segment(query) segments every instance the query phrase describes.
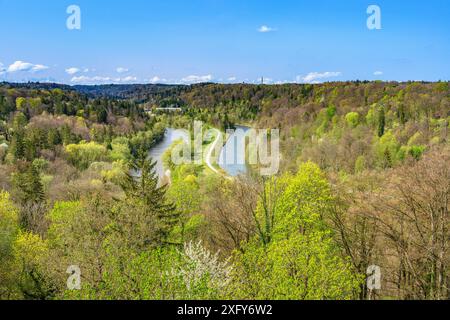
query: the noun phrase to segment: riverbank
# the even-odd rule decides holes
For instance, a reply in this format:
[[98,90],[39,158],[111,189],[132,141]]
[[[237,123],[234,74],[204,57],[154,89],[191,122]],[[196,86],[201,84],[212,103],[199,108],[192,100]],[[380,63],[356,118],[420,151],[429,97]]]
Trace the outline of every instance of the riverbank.
[[185,131],[177,129],[171,128],[166,128],[166,131],[162,139],[154,147],[150,148],[148,155],[156,162],[155,170],[161,181],[166,177],[166,172],[168,168],[165,168],[164,161],[163,157],[166,151],[177,141],[182,140],[186,142],[189,140],[189,136]]
[[218,159],[219,166],[225,171],[227,172],[229,176],[235,177],[242,174],[246,174],[248,171],[248,167],[246,162],[247,156],[247,147],[246,138],[250,127],[242,125],[236,125],[235,130],[233,134],[227,137]]
[[[208,137],[207,141],[202,143],[202,160],[203,170],[205,174],[214,174],[219,175],[225,178],[230,179],[240,174],[245,174],[248,169],[246,163],[239,163],[238,159],[245,159],[247,155],[241,155],[240,152],[245,152],[245,141],[242,141],[242,137],[235,136],[240,132],[246,132],[251,128],[239,125],[234,135],[230,135],[224,142],[225,133],[216,128],[210,128],[214,133],[212,136]],[[149,155],[156,163],[156,172],[162,181],[170,180],[170,174],[173,169],[166,163],[168,158],[166,154],[173,148],[175,143],[180,140],[186,142],[190,141],[189,133],[185,130],[181,129],[167,128],[164,136],[161,142],[149,150]],[[232,163],[227,163],[230,159],[234,159]],[[226,152],[232,152],[231,156]],[[219,146],[220,142],[224,144]]]

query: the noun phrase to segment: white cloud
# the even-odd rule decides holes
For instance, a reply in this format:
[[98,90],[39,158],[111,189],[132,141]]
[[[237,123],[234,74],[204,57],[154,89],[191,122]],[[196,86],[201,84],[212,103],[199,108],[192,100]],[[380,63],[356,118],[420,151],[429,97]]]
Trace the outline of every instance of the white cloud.
[[80,84],[103,84],[124,83],[130,83],[137,82],[138,78],[134,76],[129,76],[122,78],[115,78],[104,76],[95,76],[91,77],[82,75],[83,76],[76,76],[71,79],[72,84],[73,83]]
[[24,71],[28,71],[32,69],[33,65],[34,64],[24,62],[22,61],[17,61],[15,62],[9,66],[8,71],[9,72]]
[[208,82],[212,80],[213,79],[212,75],[196,76],[198,75],[191,75],[181,79],[181,82],[186,83],[197,83]]
[[319,83],[320,81],[321,80],[334,77],[337,77],[341,75],[341,72],[328,72],[320,73],[316,72],[312,72],[304,76],[297,76],[296,79],[297,82],[312,83]]
[[39,64],[34,64],[26,62],[20,61],[15,61],[14,63],[9,66],[7,71],[10,73],[21,71],[24,72],[36,72],[48,69],[49,67]]
[[133,82],[137,81],[137,77],[132,76],[128,76],[124,78],[116,78],[115,80],[118,82]]
[[80,69],[75,67],[73,67],[66,69],[65,72],[70,75],[73,75],[80,72]]
[[277,31],[277,29],[275,28],[270,27],[266,25],[262,25],[262,26],[258,28],[258,32],[263,33],[265,33]]
[[46,70],[50,67],[47,66],[38,64],[36,65],[34,65],[32,69],[33,72],[36,72]]
[[129,69],[127,68],[121,67],[119,67],[116,69],[117,73],[125,73],[129,71]]
[[291,83],[290,82],[289,80],[279,80],[277,81],[273,84],[279,85]]
[[4,66],[3,63],[0,62],[0,75],[3,75],[6,71],[6,69],[2,66]]
[[152,84],[161,83],[167,82],[166,81],[166,79],[161,79],[160,77],[156,76],[152,77],[154,78],[148,79],[145,81],[148,82]]
[[383,72],[381,71],[375,71],[374,74],[375,76],[379,76],[383,75]]
[[83,76],[76,76],[71,79],[71,82],[81,84],[95,84],[111,82],[113,80],[109,77],[101,77],[97,76],[93,77]]
[[90,71],[89,68],[84,68],[83,71],[84,73],[88,73]]
[[230,77],[226,80],[232,82],[237,80],[237,78],[233,76],[231,77]]

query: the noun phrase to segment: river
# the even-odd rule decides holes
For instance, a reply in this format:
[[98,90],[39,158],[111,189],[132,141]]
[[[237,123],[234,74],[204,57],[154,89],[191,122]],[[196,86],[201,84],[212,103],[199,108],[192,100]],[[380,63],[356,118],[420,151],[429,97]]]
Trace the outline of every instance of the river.
[[175,141],[180,140],[189,141],[189,135],[186,131],[172,128],[167,128],[165,135],[162,141],[152,148],[151,148],[149,152],[149,156],[155,161],[156,161],[156,165],[155,169],[160,179],[164,177],[165,173],[163,162],[163,156],[165,152]]
[[[244,174],[247,172],[247,168],[241,159],[245,159],[245,151],[242,155],[244,149],[245,143],[242,139],[237,138],[238,130],[242,130],[245,135],[250,128],[243,126],[237,126],[237,130],[234,135],[230,136],[222,150],[219,159],[219,166],[230,176],[237,176],[240,174]],[[164,177],[165,173],[163,161],[163,156],[166,150],[176,141],[181,139],[185,141],[189,141],[189,135],[186,131],[178,129],[168,128],[162,141],[152,148],[149,152],[149,156],[157,163],[155,168],[156,172],[160,178]],[[235,141],[234,149],[233,146],[233,141]]]
[[234,134],[229,137],[224,147],[222,148],[219,159],[219,165],[222,169],[226,171],[229,176],[235,177],[241,174],[245,174],[247,171],[247,166],[245,162],[245,138],[250,128],[243,126],[237,126]]

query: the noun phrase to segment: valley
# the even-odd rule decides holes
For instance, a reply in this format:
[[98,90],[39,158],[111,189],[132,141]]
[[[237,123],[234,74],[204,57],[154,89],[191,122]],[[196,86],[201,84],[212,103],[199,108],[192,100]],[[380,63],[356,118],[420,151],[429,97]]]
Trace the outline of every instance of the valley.
[[[449,141],[450,91],[448,82],[337,82],[324,84],[244,85],[207,84],[163,87],[141,86],[100,86],[85,88],[45,84],[0,84],[0,298],[6,299],[370,299],[445,298],[448,294],[448,244]],[[279,170],[268,176],[261,175],[257,165],[245,165],[251,152],[244,149],[244,140],[225,136],[226,130],[235,129],[249,135],[250,128],[263,128],[267,132],[279,132]],[[366,274],[375,264],[383,273],[381,289],[371,290],[366,281]],[[80,290],[71,290],[66,287],[68,267],[83,274]],[[203,125],[201,140],[195,139],[195,123]],[[178,163],[175,156],[183,149],[186,161]],[[293,271],[309,278],[292,276]]]

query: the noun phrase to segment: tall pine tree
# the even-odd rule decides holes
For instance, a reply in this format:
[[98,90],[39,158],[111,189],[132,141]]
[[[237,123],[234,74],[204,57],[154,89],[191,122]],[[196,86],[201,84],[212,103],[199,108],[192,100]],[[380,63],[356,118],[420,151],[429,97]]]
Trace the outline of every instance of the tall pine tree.
[[39,170],[32,164],[27,163],[24,172],[18,173],[15,174],[13,179],[14,185],[16,189],[16,193],[21,204],[39,204],[45,201],[45,194],[43,185],[41,181]]
[[379,110],[378,119],[378,136],[381,137],[384,135],[385,131],[385,124],[386,120],[385,117],[385,113],[384,106],[381,106]]
[[159,186],[159,179],[155,170],[156,163],[147,158],[146,152],[141,149],[137,157],[130,161],[129,167],[124,180],[121,186],[125,194],[128,199],[140,203],[149,215],[154,215],[157,232],[156,239],[159,245],[167,245],[169,236],[174,226],[178,223],[179,215],[174,204],[170,203],[166,200],[166,186]]

